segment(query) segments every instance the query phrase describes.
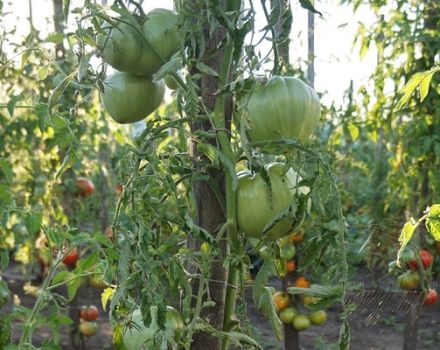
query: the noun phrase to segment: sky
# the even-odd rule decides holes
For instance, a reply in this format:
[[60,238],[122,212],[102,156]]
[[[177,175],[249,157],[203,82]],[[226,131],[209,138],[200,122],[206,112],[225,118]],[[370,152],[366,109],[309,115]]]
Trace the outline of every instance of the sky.
[[[370,23],[373,19],[373,14],[365,6],[354,13],[351,7],[339,4],[339,0],[315,0],[315,6],[324,16],[315,16],[315,88],[318,92],[323,93],[322,102],[327,105],[342,106],[344,93],[349,86],[351,80],[353,80],[355,90],[367,81],[374,67],[376,54],[374,50],[370,50],[364,58],[360,60],[357,50],[353,50],[353,41],[359,22]],[[10,15],[4,16],[3,24],[7,29],[17,25],[17,35],[26,35],[29,30],[28,18],[29,12],[29,2],[32,4],[34,26],[41,31],[43,37],[53,31],[52,16],[52,0],[34,0],[30,1],[22,0],[17,1],[7,0],[4,3],[4,12],[9,11]],[[301,7],[298,0],[291,0],[293,17],[293,23],[291,35],[291,61],[296,66],[295,62],[304,62],[307,56],[307,11]],[[143,7],[147,12],[154,7],[172,8],[173,0],[146,0]],[[257,17],[257,29],[265,25],[263,15]],[[270,43],[266,42],[262,47],[263,51],[269,49]],[[71,0],[73,7],[82,2],[79,0]],[[306,70],[306,66],[302,64],[303,69]]]

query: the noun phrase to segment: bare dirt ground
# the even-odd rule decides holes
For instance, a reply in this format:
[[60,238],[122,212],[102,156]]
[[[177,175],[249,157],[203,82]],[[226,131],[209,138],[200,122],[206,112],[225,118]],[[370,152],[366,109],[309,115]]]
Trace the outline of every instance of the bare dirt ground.
[[[356,310],[350,313],[351,345],[351,350],[402,350],[403,344],[404,325],[411,303],[417,300],[416,296],[412,297],[408,294],[397,289],[389,278],[374,280],[365,279],[361,281],[364,287],[357,292],[349,294],[348,302],[356,305]],[[300,340],[301,348],[305,350],[319,349],[330,350],[335,348],[339,335],[341,323],[339,319],[339,306],[334,306],[327,310],[329,318],[325,326],[321,327],[313,327],[300,333]],[[100,310],[98,333],[84,340],[84,349],[98,350],[103,349],[113,349],[111,338],[111,328],[108,322],[108,316],[102,309],[100,299],[100,291],[86,286],[80,293],[80,304],[95,304]],[[418,315],[419,330],[417,350],[440,349],[440,303],[430,307],[420,307]],[[265,350],[283,349],[283,344],[276,340],[265,317],[253,305],[251,299],[251,289],[246,292],[250,322],[255,327],[255,337]],[[25,280],[15,266],[11,266],[3,277],[8,283],[13,293],[18,296],[23,306],[32,307],[35,302],[35,297],[24,293],[23,288]],[[68,329],[63,329],[61,340],[62,348],[68,350],[78,350],[71,344]],[[47,330],[41,329],[34,336],[34,344],[38,345],[49,339],[51,333]],[[17,341],[21,333],[19,324],[13,324],[13,341]],[[12,307],[10,303],[4,311],[9,312]],[[273,280],[274,285],[279,284],[279,280]],[[439,280],[433,287],[439,288]]]

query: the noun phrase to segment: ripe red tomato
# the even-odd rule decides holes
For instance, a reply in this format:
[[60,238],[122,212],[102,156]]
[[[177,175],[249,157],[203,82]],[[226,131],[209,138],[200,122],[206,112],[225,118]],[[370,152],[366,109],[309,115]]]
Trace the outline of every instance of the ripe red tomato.
[[76,180],[76,185],[79,191],[80,192],[78,192],[81,197],[86,197],[92,194],[93,193],[95,188],[94,185],[91,180],[88,179],[84,177],[78,177]]
[[[427,268],[431,265],[433,261],[433,257],[430,251],[426,250],[420,250],[419,252],[419,256],[422,263],[425,268]],[[419,266],[418,267],[418,262],[416,258],[412,257],[407,262],[407,267],[413,270],[417,270]]]
[[96,322],[82,321],[81,323],[80,321],[79,329],[80,333],[85,336],[90,336],[95,335],[98,329],[98,325]]
[[94,321],[98,318],[99,312],[97,307],[93,305],[86,307],[82,307],[80,310],[80,318],[86,321]]
[[425,305],[432,305],[436,303],[438,299],[438,294],[436,290],[434,289],[429,289],[428,292],[425,297],[424,304]]
[[419,254],[423,265],[426,269],[428,267],[432,264],[433,260],[433,257],[430,251],[426,250],[421,250]]
[[68,266],[72,266],[76,264],[76,263],[79,258],[79,253],[77,248],[74,248],[66,255],[65,256],[62,261],[63,261],[64,264]]

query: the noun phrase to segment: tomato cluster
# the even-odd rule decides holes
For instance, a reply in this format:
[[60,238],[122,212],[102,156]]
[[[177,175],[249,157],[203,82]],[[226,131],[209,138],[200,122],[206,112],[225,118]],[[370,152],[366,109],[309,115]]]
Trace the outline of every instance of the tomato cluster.
[[84,336],[91,336],[97,333],[98,328],[98,324],[96,321],[99,315],[99,312],[97,307],[93,305],[88,306],[84,306],[79,310],[79,314],[80,320],[79,329],[80,333]]
[[101,96],[105,108],[112,118],[119,123],[133,123],[143,119],[156,110],[163,100],[165,86],[163,81],[154,81],[152,77],[171,57],[179,48],[181,37],[178,28],[178,15],[172,11],[165,9],[154,9],[147,14],[141,22],[134,16],[132,24],[127,24],[127,18],[115,18],[116,25],[104,22],[101,27],[101,32],[97,37],[96,44],[103,60],[118,71],[105,79]]
[[[316,310],[307,315],[306,312],[300,313],[296,307],[290,305],[291,302],[288,294],[283,292],[275,292],[272,297],[274,303],[279,313],[280,320],[285,324],[291,324],[293,328],[299,331],[307,329],[312,325],[323,325],[327,320],[327,313],[323,310]],[[298,287],[307,288],[310,286],[310,282],[303,277],[299,277],[295,282],[294,285]],[[316,304],[319,300],[319,299],[308,295],[303,295],[303,305]]]
[[438,299],[438,294],[436,290],[432,288],[426,288],[427,282],[431,279],[434,257],[430,250],[422,249],[415,253],[411,250],[407,250],[402,257],[402,264],[407,270],[402,272],[396,269],[397,267],[396,262],[394,261],[390,263],[389,268],[390,272],[396,271],[398,272],[397,283],[400,288],[409,291],[418,291],[423,290],[423,296],[422,303],[425,305],[432,305],[436,303]]

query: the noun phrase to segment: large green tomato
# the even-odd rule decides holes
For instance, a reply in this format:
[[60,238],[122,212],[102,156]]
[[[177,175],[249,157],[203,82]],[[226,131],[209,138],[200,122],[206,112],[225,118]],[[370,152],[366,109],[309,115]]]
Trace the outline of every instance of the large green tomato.
[[[287,169],[285,165],[281,163],[271,163],[265,167],[269,177],[271,191],[260,173],[253,174],[249,171],[245,171],[238,174],[238,184],[236,196],[237,214],[237,221],[239,229],[248,236],[261,239],[276,240],[286,235],[288,235],[294,225],[299,222],[292,215],[288,215],[278,222],[263,234],[264,229],[271,221],[291,204],[296,193],[297,175],[291,168]],[[310,191],[308,187],[299,187],[297,193],[306,194]]]
[[306,141],[311,135],[315,129],[319,120],[320,114],[320,104],[318,96],[312,88],[300,80],[293,77],[287,77],[273,76],[264,85],[260,85],[255,88],[244,102],[245,114],[247,121],[247,133],[251,142],[268,141],[273,141],[279,139],[288,139],[297,138],[301,141]]
[[139,58],[142,50],[142,40],[140,35],[136,33],[134,29],[127,24],[120,22],[114,27],[105,21],[101,28],[103,33],[97,34],[96,42],[98,49],[103,60],[117,70],[124,72],[135,72],[138,65]]
[[[132,350],[137,350],[154,348],[154,335],[157,330],[157,324],[149,327],[146,327],[143,322],[141,311],[138,309],[133,312],[132,321],[134,323],[134,327],[127,329],[123,336],[123,342],[127,349]],[[177,332],[183,329],[185,325],[179,312],[171,306],[167,306],[165,326],[166,330],[172,332]]]
[[143,27],[143,33],[149,45],[143,42],[143,48],[135,68],[135,73],[140,75],[151,76],[159,70],[163,64],[154,51],[155,51],[167,62],[175,52],[177,52],[179,48],[181,39],[178,27],[178,16],[175,12],[165,9],[158,8],[149,12],[146,17]]
[[162,81],[157,82],[152,81],[148,78],[120,72],[116,73],[106,78],[104,82],[104,91],[102,94],[102,100],[107,111],[113,119],[119,123],[133,123],[142,120],[150,114],[161,104],[164,94],[165,87]]

